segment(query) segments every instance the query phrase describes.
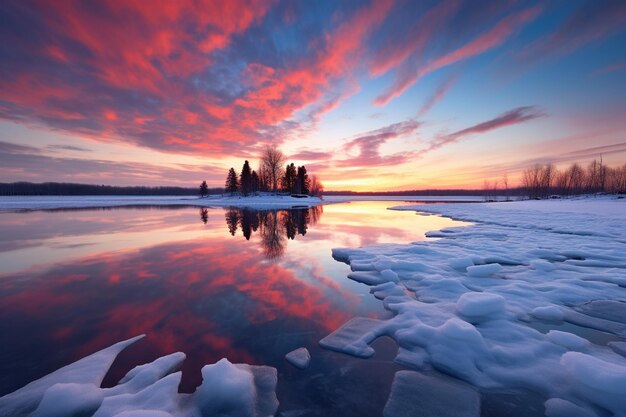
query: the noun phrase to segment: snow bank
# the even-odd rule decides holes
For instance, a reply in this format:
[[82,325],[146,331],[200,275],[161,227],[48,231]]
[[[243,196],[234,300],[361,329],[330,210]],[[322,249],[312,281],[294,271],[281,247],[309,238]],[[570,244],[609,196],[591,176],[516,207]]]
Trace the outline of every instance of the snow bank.
[[225,196],[211,196],[203,198],[191,196],[184,197],[178,196],[0,196],[0,211],[57,209],[142,206],[186,206],[209,207],[233,207],[271,209],[298,207],[309,207],[323,204],[323,200],[317,197],[299,198],[277,195],[264,195],[244,197],[223,195]]
[[0,399],[0,416],[62,417],[67,416],[122,417],[219,416],[261,417],[274,415],[278,407],[275,391],[277,382],[276,368],[231,363],[225,359],[202,368],[203,384],[192,394],[179,394],[178,389],[182,372],[177,372],[185,358],[185,354],[179,352],[159,358],[151,363],[135,367],[113,388],[100,388],[101,382],[114,360],[122,350],[142,337],[138,336],[95,353],[56,371]]
[[[321,341],[322,346],[360,357],[372,356],[371,343],[382,335],[391,336],[400,345],[396,361],[417,370],[436,370],[484,389],[524,389],[544,395],[547,415],[624,415],[626,405],[626,359],[623,355],[626,337],[626,201],[606,198],[581,200],[559,206],[560,201],[483,204],[418,205],[397,208],[417,210],[476,223],[470,226],[451,228],[427,234],[438,239],[404,245],[379,245],[356,249],[333,249],[333,257],[351,265],[353,272],[350,277],[370,285],[374,296],[381,299],[394,317],[385,321],[360,318],[354,319]],[[557,328],[563,321],[613,334],[616,339],[607,346],[597,343],[592,331],[573,334],[567,326]],[[392,389],[392,395],[407,397],[404,388]]]

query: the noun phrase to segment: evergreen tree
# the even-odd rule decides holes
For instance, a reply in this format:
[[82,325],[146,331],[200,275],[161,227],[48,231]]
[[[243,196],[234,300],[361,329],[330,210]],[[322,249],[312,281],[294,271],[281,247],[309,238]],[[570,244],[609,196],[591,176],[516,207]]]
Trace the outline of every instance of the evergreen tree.
[[248,161],[246,160],[243,166],[240,177],[240,190],[243,195],[246,196],[251,193],[252,189],[252,178],[250,166]]
[[200,196],[203,197],[207,195],[208,193],[208,187],[206,181],[202,181],[202,182],[199,189]]
[[239,183],[236,172],[235,172],[234,168],[230,168],[226,181],[225,187],[226,191],[232,194],[237,192],[239,187]]
[[256,193],[260,191],[260,180],[259,176],[255,170],[253,170],[251,176],[252,188],[252,192]]
[[296,192],[300,194],[308,194],[310,187],[310,182],[305,166],[297,167],[296,188]]
[[295,165],[292,163],[287,166],[285,170],[284,175],[281,181],[282,183],[283,190],[290,193],[295,193],[296,178],[297,174]]

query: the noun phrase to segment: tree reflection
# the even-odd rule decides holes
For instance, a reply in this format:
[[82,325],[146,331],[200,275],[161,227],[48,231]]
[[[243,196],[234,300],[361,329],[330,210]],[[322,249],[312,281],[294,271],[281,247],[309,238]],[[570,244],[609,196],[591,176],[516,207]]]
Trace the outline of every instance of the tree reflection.
[[255,210],[247,208],[229,208],[225,214],[226,223],[230,234],[235,237],[239,226],[246,240],[250,240],[253,233],[258,231],[264,255],[269,259],[278,259],[283,255],[287,239],[295,240],[296,235],[305,235],[310,224],[315,224],[320,218],[323,211],[322,206],[297,209],[267,210]]
[[200,209],[200,217],[203,224],[207,224],[208,220],[208,210],[209,209],[204,208]]

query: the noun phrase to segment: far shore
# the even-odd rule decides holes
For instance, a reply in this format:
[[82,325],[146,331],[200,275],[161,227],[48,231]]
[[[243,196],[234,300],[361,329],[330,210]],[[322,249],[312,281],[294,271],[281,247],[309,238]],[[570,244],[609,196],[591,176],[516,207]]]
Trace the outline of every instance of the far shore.
[[483,198],[479,196],[356,196],[352,195],[346,196],[337,195],[322,197],[293,197],[288,195],[270,194],[242,197],[244,196],[223,194],[203,197],[193,196],[0,196],[0,211],[36,210],[57,209],[91,208],[161,206],[227,207],[234,207],[266,209],[272,209],[304,207],[353,201],[395,201],[439,203],[446,202],[482,202]]

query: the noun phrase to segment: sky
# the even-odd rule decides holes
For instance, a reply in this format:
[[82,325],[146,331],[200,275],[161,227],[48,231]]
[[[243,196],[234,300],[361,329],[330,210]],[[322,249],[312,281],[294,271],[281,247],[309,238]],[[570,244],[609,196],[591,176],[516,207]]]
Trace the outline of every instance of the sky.
[[485,180],[500,181],[506,176],[510,186],[516,185],[523,170],[537,163],[554,163],[559,167],[600,157],[610,166],[626,163],[626,2],[621,0],[590,1],[454,0],[307,1],[235,0],[195,1],[135,0],[53,1],[7,0],[0,2],[0,182],[51,181],[120,185],[169,185],[195,187],[204,179],[211,187],[223,187],[228,168],[239,170],[247,158],[254,169],[265,146],[276,146],[293,162],[319,177],[327,190],[367,191],[458,188],[480,188]]

